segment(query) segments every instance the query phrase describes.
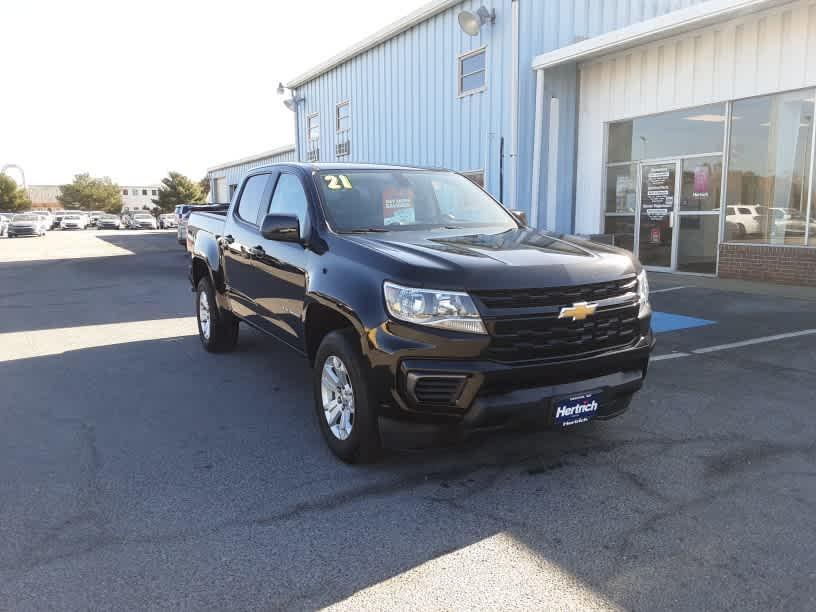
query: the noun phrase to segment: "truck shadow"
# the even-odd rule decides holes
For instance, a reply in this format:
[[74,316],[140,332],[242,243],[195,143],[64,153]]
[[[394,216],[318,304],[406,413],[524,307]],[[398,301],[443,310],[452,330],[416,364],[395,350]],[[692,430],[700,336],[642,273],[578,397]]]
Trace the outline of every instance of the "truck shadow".
[[[228,355],[207,355],[194,337],[138,342],[0,363],[0,388],[9,390],[0,439],[0,461],[8,478],[7,525],[16,530],[13,544],[0,551],[0,574],[10,577],[58,563],[62,580],[77,581],[90,567],[101,573],[99,585],[133,578],[127,567],[155,561],[166,592],[187,593],[190,606],[249,607],[259,599],[292,609],[323,607],[396,577],[421,590],[435,583],[410,572],[450,554],[446,567],[456,566],[458,550],[485,547],[497,573],[475,564],[457,573],[466,581],[449,588],[466,596],[494,577],[512,575],[516,555],[553,585],[547,588],[532,575],[517,585],[541,605],[588,594],[607,605],[657,609],[694,597],[712,607],[755,602],[762,589],[781,595],[787,590],[773,569],[759,588],[751,576],[729,570],[737,556],[759,553],[749,531],[778,510],[791,521],[791,531],[778,534],[780,553],[770,553],[782,572],[793,569],[784,548],[813,540],[814,527],[798,501],[772,495],[754,477],[741,472],[741,451],[760,464],[814,454],[812,444],[749,443],[735,432],[710,433],[704,425],[677,435],[677,421],[663,427],[643,409],[657,402],[672,402],[670,387],[644,394],[629,417],[563,434],[535,431],[496,434],[452,448],[390,454],[376,466],[342,465],[327,451],[314,421],[310,373],[305,362],[271,339],[244,330],[240,350]],[[213,556],[241,559],[241,568],[226,587]],[[66,486],[43,487],[42,475],[51,473]],[[729,519],[736,506],[746,513],[740,523]],[[813,588],[800,585],[799,597],[813,596]],[[103,586],[87,586],[105,602]],[[44,449],[32,465],[30,447]],[[681,480],[666,480],[666,473],[682,473]],[[21,494],[35,489],[34,500]]]

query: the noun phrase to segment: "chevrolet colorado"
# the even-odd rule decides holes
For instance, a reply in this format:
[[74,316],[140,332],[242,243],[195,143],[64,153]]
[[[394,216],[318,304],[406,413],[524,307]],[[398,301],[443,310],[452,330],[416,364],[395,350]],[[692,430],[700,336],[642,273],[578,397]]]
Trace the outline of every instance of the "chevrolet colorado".
[[313,368],[315,411],[324,440],[336,455],[347,462],[372,460],[390,435],[466,431],[505,424],[517,417],[534,417],[556,428],[616,416],[627,408],[632,396],[643,384],[654,343],[646,273],[629,252],[587,241],[535,231],[464,176],[448,171],[355,164],[286,164],[256,168],[245,178],[230,205],[190,214],[187,239],[191,257],[190,271],[201,343],[210,352],[228,351],[236,346],[239,321],[272,335],[306,356]]

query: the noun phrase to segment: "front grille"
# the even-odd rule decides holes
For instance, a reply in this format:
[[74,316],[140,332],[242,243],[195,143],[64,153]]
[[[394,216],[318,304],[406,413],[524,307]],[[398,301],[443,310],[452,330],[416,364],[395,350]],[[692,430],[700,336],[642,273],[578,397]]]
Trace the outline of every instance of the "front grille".
[[418,375],[413,386],[413,394],[419,404],[424,404],[445,405],[450,406],[454,405],[460,394],[466,378],[460,376],[452,377],[433,375]]
[[637,282],[634,276],[607,282],[576,286],[534,289],[484,291],[471,292],[482,304],[485,308],[489,310],[567,306],[577,302],[596,302],[601,300],[620,296],[628,292],[635,292]]
[[486,353],[489,357],[498,361],[511,362],[558,358],[602,351],[629,345],[639,338],[638,304],[604,310],[600,310],[584,320],[557,319],[557,314],[538,316],[499,319],[487,322],[493,339]]

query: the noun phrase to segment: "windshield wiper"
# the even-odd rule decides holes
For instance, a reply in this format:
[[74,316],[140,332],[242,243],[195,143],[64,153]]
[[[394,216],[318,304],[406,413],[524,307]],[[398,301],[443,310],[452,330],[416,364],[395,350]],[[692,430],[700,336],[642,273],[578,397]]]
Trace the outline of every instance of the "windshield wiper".
[[367,228],[355,228],[353,229],[340,231],[339,233],[383,233],[391,231],[383,228],[373,227]]

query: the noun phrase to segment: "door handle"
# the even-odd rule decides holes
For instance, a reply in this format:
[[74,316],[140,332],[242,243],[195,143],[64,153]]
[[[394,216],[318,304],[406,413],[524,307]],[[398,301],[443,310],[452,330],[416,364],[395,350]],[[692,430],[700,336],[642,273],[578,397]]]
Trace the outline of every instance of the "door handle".
[[222,241],[223,239],[223,242],[229,245],[233,243],[234,243],[235,240],[233,236],[228,234],[228,235],[223,236]]
[[266,254],[264,249],[260,246],[256,246],[248,249],[249,254],[254,257],[262,257]]

